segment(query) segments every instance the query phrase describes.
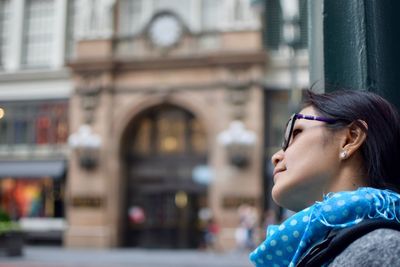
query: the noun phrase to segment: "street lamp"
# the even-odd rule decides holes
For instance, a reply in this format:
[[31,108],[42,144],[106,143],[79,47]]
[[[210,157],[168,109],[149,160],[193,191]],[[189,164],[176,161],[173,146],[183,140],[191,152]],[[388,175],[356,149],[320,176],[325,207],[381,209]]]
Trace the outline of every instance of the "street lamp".
[[246,167],[249,163],[251,152],[256,142],[256,134],[252,131],[246,129],[242,121],[235,120],[231,122],[229,128],[218,135],[218,142],[224,146],[226,150],[230,163],[240,168]]
[[92,132],[92,130],[90,126],[86,124],[81,125],[77,132],[70,135],[68,139],[68,143],[70,147],[74,149],[77,153],[81,167],[89,170],[94,168],[98,165],[99,157],[99,153],[101,145],[101,140],[100,136]]

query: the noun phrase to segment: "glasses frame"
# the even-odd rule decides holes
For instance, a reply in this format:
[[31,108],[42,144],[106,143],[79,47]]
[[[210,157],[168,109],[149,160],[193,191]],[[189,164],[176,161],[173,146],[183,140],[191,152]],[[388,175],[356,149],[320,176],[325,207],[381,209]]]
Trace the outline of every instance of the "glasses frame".
[[330,124],[337,122],[337,120],[335,119],[317,116],[300,114],[301,113],[295,113],[293,114],[292,114],[286,125],[285,131],[284,134],[284,139],[282,143],[282,150],[284,151],[289,147],[290,141],[295,123],[296,119],[302,119],[319,121],[324,122]]

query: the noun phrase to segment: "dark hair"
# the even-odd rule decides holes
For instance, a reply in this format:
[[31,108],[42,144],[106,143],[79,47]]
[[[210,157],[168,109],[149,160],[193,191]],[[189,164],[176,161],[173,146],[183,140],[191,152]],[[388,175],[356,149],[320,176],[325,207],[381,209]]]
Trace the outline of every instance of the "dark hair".
[[[308,90],[304,106],[313,106],[318,114],[330,118],[337,119],[337,122],[331,126],[336,129],[345,127],[353,122],[360,126],[367,134],[366,140],[361,147],[361,154],[363,158],[365,170],[368,173],[366,178],[369,186],[382,189],[388,188],[400,192],[400,119],[398,111],[386,100],[380,96],[371,92],[359,90],[339,90],[331,93],[317,94]],[[359,120],[365,121],[368,126],[367,130]]]

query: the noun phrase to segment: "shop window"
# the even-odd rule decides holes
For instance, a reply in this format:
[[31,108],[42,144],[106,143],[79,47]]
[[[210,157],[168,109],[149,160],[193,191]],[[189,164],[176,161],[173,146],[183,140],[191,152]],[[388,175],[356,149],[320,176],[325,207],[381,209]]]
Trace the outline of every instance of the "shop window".
[[55,134],[55,143],[58,144],[62,144],[67,142],[68,134],[68,130],[67,123],[66,119],[58,119],[60,120],[56,120],[54,129],[55,131],[54,136]]
[[43,102],[39,101],[30,101],[28,102],[22,101],[20,102],[0,103],[1,110],[4,110],[4,116],[0,118],[0,144],[5,145],[23,144],[40,145],[65,144],[68,137],[68,132],[67,101],[47,101]]
[[65,103],[60,103],[52,106],[52,110],[51,114],[53,114],[53,118],[52,119],[53,123],[53,127],[51,127],[51,132],[52,130],[51,136],[53,136],[54,142],[54,143],[59,144],[66,143],[68,138],[68,132],[67,111],[67,104]]
[[49,131],[51,127],[51,120],[46,116],[40,116],[36,121],[36,144],[45,144],[50,143],[49,132]]
[[24,144],[28,143],[28,123],[26,120],[19,118],[14,121],[14,140],[15,144]]
[[0,207],[4,210],[15,220],[28,217],[55,217],[63,215],[57,203],[63,196],[58,193],[60,186],[60,182],[49,177],[44,177],[36,179],[26,178],[13,178],[4,178],[0,180]]

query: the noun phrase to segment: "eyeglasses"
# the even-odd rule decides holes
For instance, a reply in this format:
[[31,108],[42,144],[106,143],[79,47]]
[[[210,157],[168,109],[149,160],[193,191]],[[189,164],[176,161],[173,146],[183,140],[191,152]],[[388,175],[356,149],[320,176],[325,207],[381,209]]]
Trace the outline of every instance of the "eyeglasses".
[[284,139],[282,145],[282,150],[284,151],[288,148],[292,134],[296,119],[300,119],[313,120],[325,122],[329,124],[335,123],[337,120],[335,119],[323,117],[309,115],[305,115],[296,113],[292,115],[287,123],[285,131]]

